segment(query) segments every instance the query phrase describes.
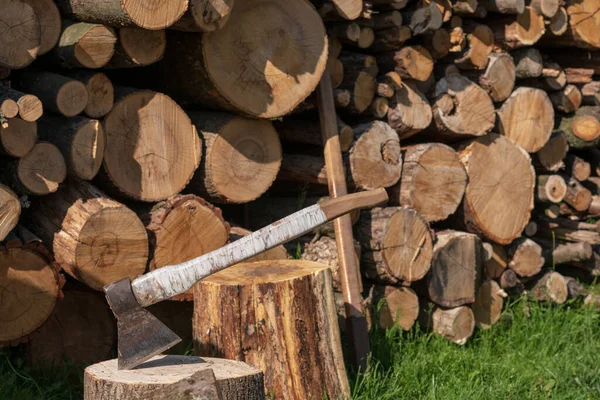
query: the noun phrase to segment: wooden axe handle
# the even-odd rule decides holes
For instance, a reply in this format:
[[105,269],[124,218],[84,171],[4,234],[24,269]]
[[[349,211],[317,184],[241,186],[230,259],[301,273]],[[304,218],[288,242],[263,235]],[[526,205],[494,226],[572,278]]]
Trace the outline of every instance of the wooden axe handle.
[[133,292],[139,304],[144,307],[163,301],[188,290],[201,279],[309,232],[320,225],[356,209],[369,208],[388,201],[388,195],[384,188],[371,191],[351,194],[326,201],[301,210],[236,241],[214,251],[189,261],[176,265],[163,267],[135,279],[131,284]]

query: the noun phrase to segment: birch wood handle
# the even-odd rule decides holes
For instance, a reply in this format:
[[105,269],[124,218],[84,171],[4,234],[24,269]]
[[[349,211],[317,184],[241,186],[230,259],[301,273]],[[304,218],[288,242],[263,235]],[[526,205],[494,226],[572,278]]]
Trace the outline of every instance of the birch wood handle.
[[140,305],[144,307],[163,301],[188,290],[197,282],[207,276],[252,257],[304,234],[329,221],[356,209],[370,208],[387,201],[388,197],[385,189],[378,189],[373,191],[356,193],[335,198],[299,211],[221,248],[189,261],[176,265],[163,267],[135,279],[132,283],[132,289]]

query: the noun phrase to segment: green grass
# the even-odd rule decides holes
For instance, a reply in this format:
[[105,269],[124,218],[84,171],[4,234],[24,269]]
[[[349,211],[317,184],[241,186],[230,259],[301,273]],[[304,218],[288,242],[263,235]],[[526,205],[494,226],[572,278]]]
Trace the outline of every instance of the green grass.
[[[353,398],[363,400],[382,399],[486,399],[600,399],[600,314],[574,303],[561,306],[539,306],[520,299],[509,305],[503,316],[503,321],[489,330],[477,332],[465,346],[456,346],[437,336],[418,332],[376,331],[371,334],[373,354],[368,370],[358,377],[352,377]],[[47,371],[41,371],[25,367],[20,349],[4,350],[0,354],[0,399],[81,399],[81,370],[73,366]]]

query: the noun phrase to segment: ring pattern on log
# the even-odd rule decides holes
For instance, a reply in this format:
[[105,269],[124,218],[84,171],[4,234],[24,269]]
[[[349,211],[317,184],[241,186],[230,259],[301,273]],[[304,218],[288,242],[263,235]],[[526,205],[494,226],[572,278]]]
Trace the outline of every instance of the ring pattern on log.
[[37,56],[41,45],[41,35],[39,21],[37,16],[31,6],[20,0],[0,0],[0,7],[1,12],[0,17],[0,65],[13,69],[23,68],[32,63]]

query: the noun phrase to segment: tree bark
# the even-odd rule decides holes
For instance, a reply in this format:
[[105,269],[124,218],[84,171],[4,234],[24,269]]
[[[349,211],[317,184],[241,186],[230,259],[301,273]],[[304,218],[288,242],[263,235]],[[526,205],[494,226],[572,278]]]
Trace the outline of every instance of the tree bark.
[[475,302],[476,294],[481,282],[483,262],[483,251],[481,240],[476,235],[457,231],[444,231],[438,233],[433,252],[431,268],[427,276],[427,291],[429,299],[441,306],[451,308]]
[[551,135],[554,124],[554,112],[551,101],[546,93],[538,89],[522,87],[514,91],[511,95],[504,103],[498,113],[498,126],[499,132],[515,143],[530,153],[538,152],[548,141]]
[[432,222],[444,220],[456,211],[461,202],[466,188],[467,180],[466,172],[455,151],[448,146],[438,143],[429,143],[410,146],[404,149],[404,160],[401,181],[390,189],[390,203],[415,210],[427,221]]
[[475,301],[471,306],[473,311],[476,326],[481,329],[488,329],[495,323],[498,321],[501,315],[504,302],[504,299],[507,295],[495,280],[487,280],[479,287]]
[[195,191],[207,200],[217,203],[245,203],[256,199],[266,192],[275,180],[281,164],[282,157],[280,141],[275,130],[269,121],[253,120],[227,113],[209,112],[190,112],[188,114],[203,140],[205,152],[204,158],[200,167],[190,182],[189,188]]
[[20,74],[18,89],[23,92],[30,93],[38,97],[42,102],[44,109],[69,117],[75,116],[79,114],[86,108],[88,101],[88,93],[84,84],[80,82],[61,75],[49,72],[27,71]]
[[520,238],[512,243],[506,250],[510,260],[508,267],[518,275],[521,277],[526,278],[537,275],[541,270],[544,265],[545,261],[542,255],[542,247],[531,239],[527,238]]
[[411,330],[419,315],[419,299],[413,290],[407,287],[381,286],[375,286],[373,295],[374,304],[377,308],[382,301],[381,307],[379,310],[378,319],[380,327],[384,329],[388,329],[395,326],[406,331]]
[[45,243],[51,243],[56,260],[65,272],[96,290],[102,290],[103,286],[127,277],[133,279],[145,271],[148,258],[148,241],[145,227],[135,214],[127,207],[111,199],[85,181],[72,180],[62,185],[61,190],[53,195],[38,199],[35,206],[31,206],[27,221],[34,232],[40,236]]
[[65,20],[63,24],[62,31],[57,45],[52,51],[51,55],[53,60],[62,67],[67,68],[82,68],[97,69],[106,66],[115,52],[115,45],[117,41],[117,36],[113,29],[100,24],[93,24],[89,23]]
[[[150,212],[141,216],[141,220],[145,223],[149,236],[150,250],[149,269],[152,270],[185,262],[217,249],[226,244],[229,238],[229,224],[225,222],[220,209],[213,206],[195,195],[190,194],[186,195],[177,195],[155,205]],[[191,289],[186,292],[172,299],[189,301],[193,300],[193,293]]]
[[31,6],[24,1],[14,0],[2,0],[0,7],[3,11],[3,17],[4,27],[2,44],[0,47],[0,65],[12,69],[21,69],[30,65],[38,56],[41,45],[41,34],[40,23],[35,11]]
[[19,118],[14,118],[9,120],[6,127],[0,126],[0,154],[6,155],[12,157],[21,158],[27,155],[34,147],[38,140],[38,126],[37,122],[27,122]]
[[160,201],[178,193],[188,184],[201,159],[201,142],[189,117],[175,102],[163,94],[149,91],[139,91],[117,87],[117,101],[114,107],[104,120],[103,125],[106,137],[106,147],[104,161],[104,170],[111,182],[123,194],[136,200],[151,202]]
[[562,115],[558,123],[559,125],[558,130],[563,131],[571,148],[575,149],[579,149],[591,147],[596,147],[600,140],[600,107],[585,106],[577,110],[574,115],[570,116]]
[[265,400],[263,372],[240,361],[228,360],[220,358],[210,358],[175,355],[158,355],[146,362],[144,368],[138,368],[130,370],[117,370],[117,359],[110,360],[89,366],[84,373],[84,400],[108,400],[116,398],[125,398],[133,400],[147,400],[157,391],[195,375],[200,372],[212,370],[223,400]]
[[35,145],[32,150],[23,157],[18,160],[9,162],[3,172],[4,182],[8,184],[18,195],[35,195],[40,196],[49,194],[55,192],[66,178],[67,170],[65,160],[59,149],[50,143],[46,142],[40,142]]
[[57,4],[64,16],[81,21],[93,23],[99,23],[110,26],[121,27],[132,27],[136,26],[144,29],[153,30],[163,29],[170,26],[180,19],[188,7],[188,0],[175,0],[168,3],[160,2],[154,2],[150,3],[143,0],[124,1],[116,0],[104,0],[100,2],[88,0],[56,0]]
[[[349,397],[349,389],[343,358],[329,268],[319,264],[302,261],[264,261],[257,263],[244,264],[224,270],[201,281],[194,288],[194,300],[196,304],[204,304],[206,307],[196,307],[194,321],[195,353],[203,355],[212,355],[244,361],[265,371],[265,389],[276,398],[301,399],[320,398],[324,395],[334,398]],[[304,374],[298,371],[311,371]]]
[[[302,260],[314,262],[327,265],[331,268],[333,281],[333,289],[341,293],[342,287],[339,275],[339,265],[338,250],[335,238],[327,236],[322,236],[317,240],[313,240],[309,243],[305,245],[302,254]],[[354,245],[356,254],[357,264],[361,257],[361,251],[360,244],[355,240]],[[270,259],[286,259],[286,257],[272,258]]]
[[357,230],[357,238],[363,246],[362,256],[363,272],[368,278],[384,283],[412,282],[423,278],[430,269],[433,249],[433,235],[426,221],[419,216],[415,211],[396,207],[376,208],[362,213]]
[[543,202],[547,202],[558,203],[562,202],[566,195],[567,187],[565,180],[559,175],[538,175],[537,178],[536,200]]
[[38,122],[40,139],[46,141],[51,142],[59,148],[65,159],[68,173],[75,178],[86,180],[92,180],[97,174],[102,164],[105,149],[106,139],[102,126],[99,121],[90,119],[83,117],[66,118],[45,116]]
[[[469,178],[465,195],[463,210],[465,224],[468,230],[480,234],[500,244],[508,244],[518,237],[529,221],[531,211],[533,207],[535,180],[535,174],[529,155],[521,148],[515,145],[503,136],[493,134],[489,134],[471,142],[459,151],[459,155]],[[495,190],[489,190],[492,184]],[[521,183],[515,186],[516,181]]]
[[127,68],[144,67],[159,62],[163,58],[166,48],[166,34],[164,30],[148,30],[140,28],[121,28],[118,32],[119,40],[115,48],[114,54],[107,66],[109,68]]

